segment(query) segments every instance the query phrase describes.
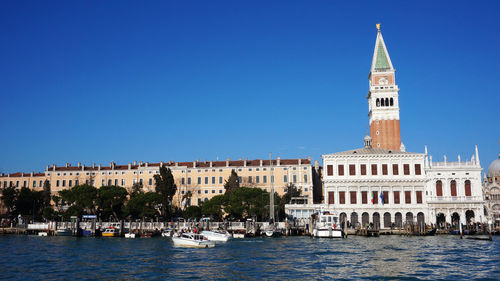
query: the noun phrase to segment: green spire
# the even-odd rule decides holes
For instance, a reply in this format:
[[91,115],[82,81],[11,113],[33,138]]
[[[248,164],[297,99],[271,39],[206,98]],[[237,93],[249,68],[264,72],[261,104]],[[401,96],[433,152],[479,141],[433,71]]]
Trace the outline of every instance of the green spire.
[[374,67],[376,70],[381,69],[390,69],[390,65],[385,51],[384,44],[382,40],[380,40],[378,46],[376,53],[375,67]]

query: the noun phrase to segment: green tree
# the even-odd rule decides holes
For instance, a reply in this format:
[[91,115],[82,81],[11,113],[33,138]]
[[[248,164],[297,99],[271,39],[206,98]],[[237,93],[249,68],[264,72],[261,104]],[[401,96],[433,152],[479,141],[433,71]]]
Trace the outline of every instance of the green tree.
[[2,191],[2,196],[1,200],[2,200],[7,209],[7,214],[11,215],[13,210],[15,206],[15,202],[17,197],[18,192],[15,187],[11,186],[10,187],[4,188]]
[[201,212],[204,216],[208,216],[214,219],[215,220],[222,220],[224,204],[225,206],[227,203],[227,196],[225,195],[218,195],[213,197],[209,200],[203,203],[201,207]]
[[197,219],[201,218],[202,214],[202,208],[201,208],[198,206],[188,206],[183,213],[183,217],[186,219],[190,218],[191,219]]
[[44,208],[50,206],[51,196],[51,189],[50,182],[47,180],[45,180],[43,184],[42,199]]
[[162,201],[162,196],[155,192],[148,192],[146,193],[142,193],[138,194],[130,199],[127,203],[125,207],[125,213],[133,219],[143,218],[154,218],[158,214],[157,207]]
[[84,213],[91,214],[96,214],[97,209],[96,205],[98,197],[97,196],[97,190],[95,187],[88,185],[79,185],[72,188],[59,191],[59,195],[64,203],[68,204],[72,207],[72,212],[80,214]]
[[237,174],[234,169],[233,169],[230,176],[225,182],[224,184],[225,192],[226,195],[230,195],[231,193],[231,192],[240,187],[239,183],[239,179]]
[[41,218],[41,210],[43,210],[42,192],[33,191],[26,187],[22,187],[19,192],[15,201],[15,210],[17,214],[26,215],[32,215],[34,220],[40,218]]
[[183,195],[182,200],[183,204],[184,202],[184,206],[188,206],[189,207],[191,203],[192,193],[191,191],[188,191]]
[[126,189],[122,187],[116,186],[103,186],[98,189],[98,205],[101,211],[101,215],[104,219],[111,215],[117,220],[122,219],[122,209],[127,198],[128,193]]
[[[279,213],[280,217],[284,217],[285,215],[285,205],[290,203],[292,198],[295,197],[300,197],[302,191],[296,187],[293,183],[289,183],[285,188],[286,192],[283,196],[284,197],[279,198]],[[276,195],[275,198],[277,197]]]
[[170,169],[162,165],[159,170],[160,174],[154,176],[155,182],[155,191],[162,196],[162,208],[161,206],[162,212],[162,216],[166,219],[170,219],[172,212],[172,200],[177,190],[177,187],[175,183],[174,178]]
[[226,213],[228,213],[230,217],[237,219],[243,219],[253,217],[257,217],[257,219],[261,220],[265,218],[268,211],[265,206],[268,206],[269,198],[269,193],[259,188],[240,187],[232,191],[230,195],[227,200],[227,204],[224,209]]
[[133,197],[139,194],[142,194],[143,192],[143,187],[142,182],[138,182],[134,183],[131,189],[130,196]]

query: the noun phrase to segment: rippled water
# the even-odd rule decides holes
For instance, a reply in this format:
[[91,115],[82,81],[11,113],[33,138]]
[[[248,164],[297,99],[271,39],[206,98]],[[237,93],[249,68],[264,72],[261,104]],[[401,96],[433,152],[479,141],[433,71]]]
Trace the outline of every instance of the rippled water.
[[458,236],[412,237],[388,236],[376,238],[368,238],[351,236],[347,239],[317,239],[305,237],[259,238],[236,240],[208,249],[173,248],[171,241],[161,238],[140,239],[106,238],[39,237],[34,236],[0,236],[0,279],[41,279],[45,280],[64,279],[189,279],[193,278],[212,279],[403,279],[457,280],[462,279],[500,280],[500,237],[493,241],[460,240]]

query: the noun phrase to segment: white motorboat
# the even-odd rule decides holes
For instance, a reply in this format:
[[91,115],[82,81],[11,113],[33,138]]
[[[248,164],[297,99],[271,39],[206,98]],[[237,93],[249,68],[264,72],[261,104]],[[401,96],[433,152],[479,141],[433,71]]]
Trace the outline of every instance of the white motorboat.
[[167,231],[161,233],[162,238],[163,237],[168,237],[166,238],[171,237],[172,237],[174,232],[172,229],[170,229],[166,230]]
[[210,248],[215,247],[215,242],[209,240],[201,234],[197,234],[189,232],[190,233],[182,233],[178,235],[173,236],[172,239],[174,246],[186,247],[205,248]]
[[344,238],[344,233],[340,226],[338,221],[338,217],[335,213],[325,212],[321,212],[318,217],[318,220],[314,229],[313,230],[313,236],[323,238]]
[[202,231],[200,234],[206,237],[208,240],[218,242],[226,242],[230,239],[232,238],[231,234],[226,231],[214,230],[216,231]]
[[245,235],[246,231],[244,230],[237,230],[233,231],[233,235],[232,233],[233,238],[237,239],[241,239],[245,238]]
[[280,232],[276,229],[275,225],[271,224],[270,224],[268,228],[265,231],[265,235],[268,237],[274,237],[281,236],[281,232]]
[[57,235],[55,236],[72,236],[72,230],[68,228],[64,229],[57,229],[55,234]]
[[137,237],[135,233],[126,233],[125,236],[125,238],[136,238]]
[[38,236],[48,236],[48,233],[46,232],[38,232]]

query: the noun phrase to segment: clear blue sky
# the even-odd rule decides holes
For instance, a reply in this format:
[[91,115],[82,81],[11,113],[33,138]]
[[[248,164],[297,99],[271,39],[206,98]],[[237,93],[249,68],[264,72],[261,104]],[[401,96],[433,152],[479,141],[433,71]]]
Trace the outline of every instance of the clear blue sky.
[[411,1],[369,1],[351,4],[347,1],[241,1],[21,1],[1,1],[0,6],[0,87],[1,102],[0,121],[0,171],[5,172],[44,170],[46,164],[130,162],[135,161],[181,161],[250,158],[268,158],[269,152],[283,158],[310,157],[321,161],[321,155],[360,147],[368,128],[367,81],[376,37],[375,23],[381,22],[383,35],[393,62],[400,91],[400,112],[402,139],[408,151],[423,152],[425,144],[436,161],[446,154],[449,159],[470,158],[478,144],[483,168],[498,157],[500,132],[500,5],[498,1]]

